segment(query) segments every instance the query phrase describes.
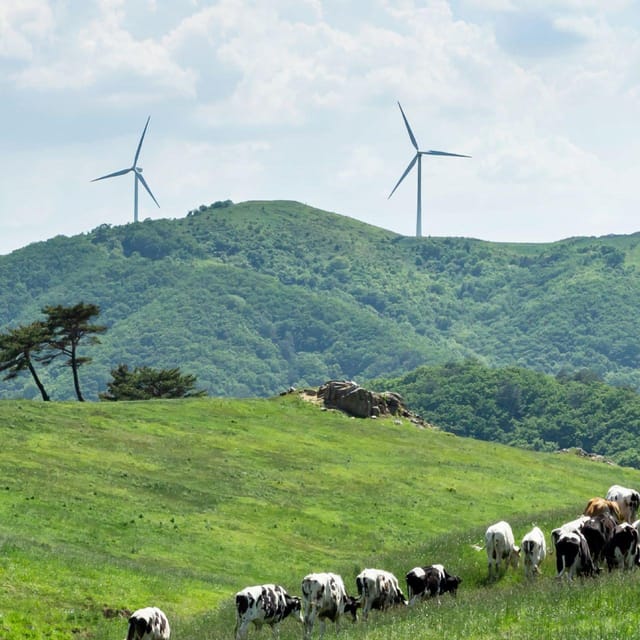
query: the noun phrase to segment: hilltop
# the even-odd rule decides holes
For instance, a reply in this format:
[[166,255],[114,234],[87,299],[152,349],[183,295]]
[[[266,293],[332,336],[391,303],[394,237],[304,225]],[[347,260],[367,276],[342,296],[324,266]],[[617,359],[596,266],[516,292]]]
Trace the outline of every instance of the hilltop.
[[[548,373],[589,368],[609,383],[640,388],[640,337],[635,327],[640,311],[640,234],[594,238],[574,238],[547,244],[492,243],[466,238],[410,238],[295,202],[282,201],[233,203],[220,201],[175,220],[152,220],[116,227],[103,225],[81,236],[53,238],[0,257],[0,327],[10,327],[38,319],[43,305],[94,302],[102,309],[99,321],[109,327],[100,344],[87,351],[95,361],[80,372],[87,399],[105,388],[111,369],[121,362],[133,366],[176,367],[197,376],[199,384],[214,396],[269,396],[291,386],[317,385],[329,379],[366,379],[399,376],[426,364],[439,364],[474,357],[491,366],[517,365]],[[53,399],[73,398],[68,371],[53,366],[41,373]],[[27,375],[0,385],[0,397],[39,397]]]

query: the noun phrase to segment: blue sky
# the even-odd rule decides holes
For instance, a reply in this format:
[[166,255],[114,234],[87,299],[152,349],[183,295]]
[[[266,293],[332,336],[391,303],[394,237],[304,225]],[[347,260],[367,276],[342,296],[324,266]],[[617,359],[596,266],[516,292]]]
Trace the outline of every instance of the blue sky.
[[130,165],[147,115],[151,120],[139,162],[161,209],[141,192],[140,218],[179,218],[197,206],[220,200],[289,199],[329,210],[407,235],[415,233],[416,175],[409,175],[389,201],[387,196],[411,159],[413,150],[396,104],[399,99],[421,147],[473,155],[471,159],[426,157],[423,162],[423,234],[524,242],[552,241],[572,236],[632,233],[640,230],[637,183],[640,175],[640,3],[629,0],[371,0],[365,3],[342,0],[3,0],[0,4],[0,251],[2,255],[37,240],[86,232],[103,223],[124,224],[133,218],[133,176],[91,183],[92,179]]

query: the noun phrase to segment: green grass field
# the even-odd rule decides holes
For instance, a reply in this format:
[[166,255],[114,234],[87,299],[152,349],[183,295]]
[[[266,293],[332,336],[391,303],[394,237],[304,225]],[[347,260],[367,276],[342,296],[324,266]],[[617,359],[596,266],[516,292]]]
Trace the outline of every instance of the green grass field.
[[[605,575],[583,582],[557,584],[553,556],[545,562],[542,579],[527,585],[520,570],[487,585],[485,553],[473,550],[489,524],[503,518],[511,523],[519,540],[535,521],[546,532],[578,514],[591,496],[604,494],[612,483],[640,487],[640,472],[563,455],[529,452],[419,429],[403,419],[356,420],[290,396],[248,401],[205,399],[132,403],[51,403],[1,401],[0,409],[0,639],[122,639],[127,620],[110,612],[155,604],[169,614],[175,640],[232,637],[234,592],[253,583],[278,582],[295,594],[304,575],[312,570],[341,573],[350,592],[355,590],[355,575],[366,566],[391,569],[404,585],[404,575],[412,566],[440,562],[464,578],[457,597],[424,603],[409,610],[372,614],[367,624],[346,625],[342,638],[409,638],[443,634],[450,638],[593,638],[630,636],[640,622],[636,604],[640,573]],[[302,638],[300,625],[291,619],[282,624],[281,638]]]

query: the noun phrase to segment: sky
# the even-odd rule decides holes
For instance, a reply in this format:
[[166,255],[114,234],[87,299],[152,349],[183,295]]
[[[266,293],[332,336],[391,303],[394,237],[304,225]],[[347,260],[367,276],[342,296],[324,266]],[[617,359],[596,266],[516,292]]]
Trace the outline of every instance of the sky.
[[188,0],[0,0],[0,255],[53,236],[86,233],[102,224],[122,225],[133,221],[133,174],[96,182],[92,179],[131,166],[147,117],[151,117],[138,162],[160,208],[141,190],[139,219],[182,218],[192,209],[221,200],[294,200],[406,235],[415,235],[417,178],[415,167],[389,199],[389,195],[415,153],[397,105],[399,101],[421,148],[468,154],[471,158],[424,156],[422,164],[423,236],[466,236],[500,242],[549,242],[571,237],[640,232],[640,2],[633,0]]

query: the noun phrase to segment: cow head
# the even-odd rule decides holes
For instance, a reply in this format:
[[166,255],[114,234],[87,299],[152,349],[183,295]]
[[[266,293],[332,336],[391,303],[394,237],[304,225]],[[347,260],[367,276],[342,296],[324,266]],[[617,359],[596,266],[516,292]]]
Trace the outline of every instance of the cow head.
[[520,546],[514,545],[511,550],[509,557],[509,561],[511,565],[514,569],[518,568],[520,557]]
[[453,595],[456,595],[457,589],[462,580],[460,577],[456,576],[447,575],[444,582],[443,588],[443,592],[449,592]]
[[344,614],[350,613],[352,617],[352,621],[355,622],[357,621],[357,609],[361,607],[361,599],[350,596],[346,596],[344,608]]
[[300,597],[296,596],[290,596],[289,594],[285,594],[286,609],[288,614],[298,612],[298,615],[293,617],[303,623],[302,611],[301,613],[301,601]]

